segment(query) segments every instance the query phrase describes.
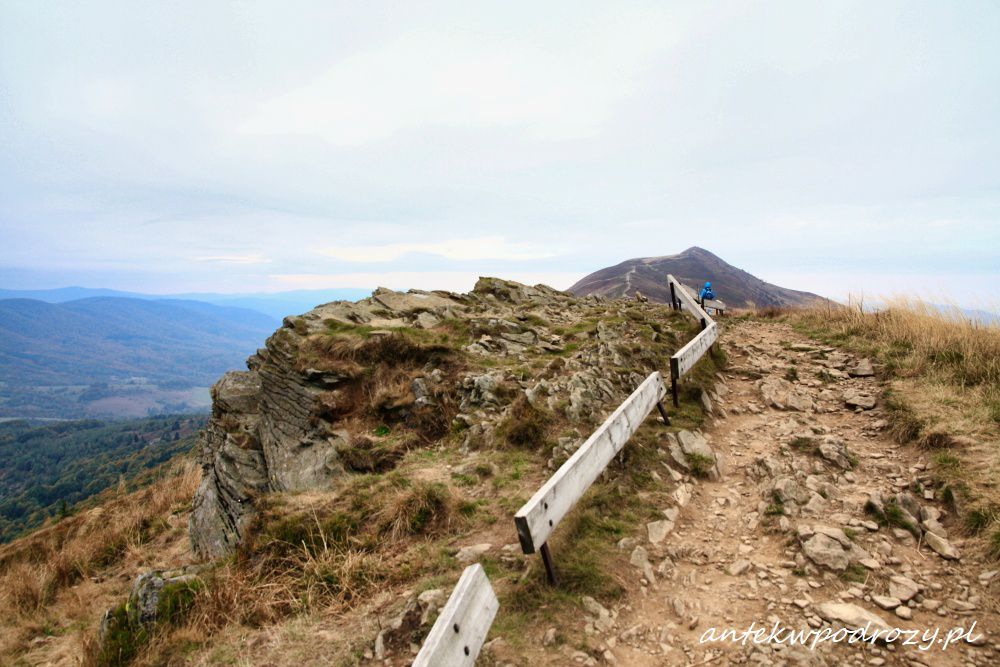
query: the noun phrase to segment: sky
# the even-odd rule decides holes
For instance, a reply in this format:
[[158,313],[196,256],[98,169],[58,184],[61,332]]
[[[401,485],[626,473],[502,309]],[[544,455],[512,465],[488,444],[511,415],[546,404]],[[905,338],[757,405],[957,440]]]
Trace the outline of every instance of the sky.
[[829,296],[902,293],[978,307],[1000,307],[1000,4],[993,2],[497,2],[64,2],[0,0],[0,287],[30,289],[77,285],[151,292],[237,292],[380,286],[468,290],[482,274],[565,288],[591,271],[635,257],[673,254],[695,244],[768,281]]

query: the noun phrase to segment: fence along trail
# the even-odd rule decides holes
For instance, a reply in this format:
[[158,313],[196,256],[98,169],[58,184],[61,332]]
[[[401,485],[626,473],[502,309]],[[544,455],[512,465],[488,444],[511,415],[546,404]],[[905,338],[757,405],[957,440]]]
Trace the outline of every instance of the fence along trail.
[[[523,553],[528,554],[540,551],[550,583],[555,583],[555,574],[547,544],[548,538],[558,524],[579,500],[636,431],[654,407],[659,407],[665,422],[670,424],[660,402],[666,393],[661,372],[653,372],[638,387],[516,513],[514,519]],[[681,301],[701,321],[703,330],[671,358],[671,377],[675,406],[677,402],[677,382],[713,344],[717,337],[717,325],[671,274],[668,278],[671,287],[673,307],[680,308]]]
[[[670,423],[661,403],[666,393],[661,372],[657,371],[650,374],[638,387],[516,513],[514,519],[522,550],[526,554],[541,552],[550,583],[557,583],[547,544],[549,536],[634,434],[655,406],[659,408],[665,423]],[[413,663],[414,667],[451,666],[470,666],[474,664],[499,607],[498,601],[482,566],[476,564],[466,568]],[[681,286],[681,299],[702,322],[703,330],[671,358],[672,379],[675,388],[677,379],[691,368],[716,339],[717,326]],[[672,293],[679,284],[670,275]],[[673,307],[679,308],[679,303],[674,299]]]

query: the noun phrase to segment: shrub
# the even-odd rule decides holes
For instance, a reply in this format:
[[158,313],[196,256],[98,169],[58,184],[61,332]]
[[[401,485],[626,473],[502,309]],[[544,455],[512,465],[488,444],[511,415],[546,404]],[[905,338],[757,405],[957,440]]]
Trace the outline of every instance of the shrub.
[[508,444],[519,447],[539,447],[545,444],[552,418],[550,412],[534,407],[522,393],[510,406],[507,418],[500,426],[500,432]]
[[406,535],[434,533],[448,527],[454,518],[456,501],[450,489],[443,484],[420,481],[407,488],[399,490],[394,497],[387,501],[378,513],[378,519],[381,531],[394,539]]

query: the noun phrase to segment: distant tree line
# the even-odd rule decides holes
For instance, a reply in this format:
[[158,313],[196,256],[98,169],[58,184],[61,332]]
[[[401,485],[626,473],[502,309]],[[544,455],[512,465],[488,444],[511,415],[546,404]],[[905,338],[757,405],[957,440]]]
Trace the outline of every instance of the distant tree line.
[[123,481],[127,488],[134,488],[152,469],[176,456],[192,451],[198,432],[205,426],[206,416],[165,415],[143,419],[110,421],[83,420],[43,423],[19,420],[0,423],[0,544],[42,524],[48,517],[61,517],[73,511],[73,506]]

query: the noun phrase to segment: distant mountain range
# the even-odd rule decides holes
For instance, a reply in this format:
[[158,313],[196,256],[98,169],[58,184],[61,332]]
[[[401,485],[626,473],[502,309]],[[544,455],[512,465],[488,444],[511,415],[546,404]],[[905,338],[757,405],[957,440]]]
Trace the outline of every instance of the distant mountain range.
[[163,299],[156,300],[104,296],[54,303],[31,299],[0,299],[0,417],[27,417],[142,416],[152,413],[189,411],[208,407],[207,388],[226,371],[243,367],[246,357],[254,352],[275,329],[276,319],[255,311],[187,300]]
[[729,264],[707,250],[697,247],[692,247],[676,255],[632,259],[590,274],[573,285],[568,291],[579,296],[594,294],[612,297],[633,296],[637,290],[654,301],[666,303],[670,299],[666,276],[671,274],[685,285],[697,288],[710,280],[718,298],[731,307],[801,306],[821,301],[822,297],[808,292],[798,291],[773,285]]
[[148,300],[175,300],[198,301],[223,306],[255,310],[272,318],[276,326],[284,316],[306,312],[320,304],[340,300],[354,301],[369,296],[372,290],[360,288],[343,288],[320,290],[299,290],[269,293],[220,294],[216,293],[187,293],[164,295],[157,295],[100,288],[66,287],[56,289],[34,290],[20,290],[0,289],[0,299],[22,298],[39,300],[50,303],[60,303],[94,297],[119,297]]

